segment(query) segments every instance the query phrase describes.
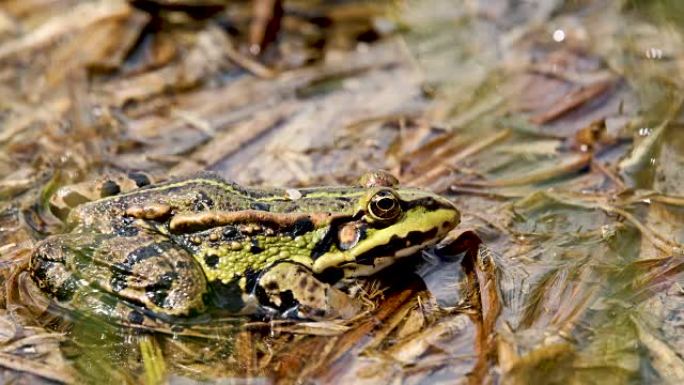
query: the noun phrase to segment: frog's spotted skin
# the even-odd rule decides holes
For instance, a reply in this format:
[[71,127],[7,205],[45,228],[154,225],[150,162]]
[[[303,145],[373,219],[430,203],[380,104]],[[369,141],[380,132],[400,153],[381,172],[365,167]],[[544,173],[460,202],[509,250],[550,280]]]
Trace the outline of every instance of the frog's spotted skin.
[[[215,312],[231,314],[277,314],[313,319],[352,315],[355,303],[338,289],[318,279],[319,275],[353,277],[370,275],[403,257],[437,241],[459,222],[459,213],[449,201],[424,190],[395,187],[396,179],[382,172],[363,178],[363,186],[296,189],[270,189],[241,187],[209,173],[132,190],[122,189],[118,193],[70,207],[66,219],[67,233],[50,237],[40,243],[32,256],[30,269],[35,282],[65,307],[93,307],[92,302],[108,302],[109,306],[97,306],[97,313],[121,324],[140,325],[161,320],[175,323],[182,319]],[[131,311],[121,312],[121,303]]]
[[74,295],[79,285],[78,279],[86,277],[92,287],[127,298],[135,297],[136,302],[147,309],[172,315],[188,314],[192,310],[201,310],[203,303],[200,296],[207,290],[202,271],[197,262],[188,252],[180,248],[164,237],[148,235],[139,237],[133,244],[129,239],[108,234],[72,233],[53,238],[53,242],[42,243],[37,250],[37,254],[45,257],[36,260],[32,271],[47,291],[54,293],[57,300],[68,301]]
[[149,175],[139,172],[131,172],[127,174],[119,174],[105,175],[97,180],[66,186],[57,190],[49,199],[49,206],[51,211],[61,219],[65,219],[71,210],[85,203],[97,200],[106,197],[112,196],[131,191],[138,188],[146,186],[152,183],[152,179]]

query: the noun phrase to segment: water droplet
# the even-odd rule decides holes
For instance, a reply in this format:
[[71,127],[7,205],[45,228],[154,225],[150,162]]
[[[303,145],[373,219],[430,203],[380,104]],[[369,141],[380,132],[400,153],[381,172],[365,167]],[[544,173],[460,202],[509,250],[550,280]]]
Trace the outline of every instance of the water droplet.
[[647,49],[645,53],[645,55],[648,59],[657,60],[662,59],[663,55],[663,51],[658,48],[652,47],[648,49]]
[[554,31],[552,36],[554,41],[559,42],[561,42],[565,40],[566,36],[565,32],[561,29],[558,29]]
[[638,135],[644,137],[649,136],[652,132],[653,131],[652,128],[648,127],[643,127],[638,129]]

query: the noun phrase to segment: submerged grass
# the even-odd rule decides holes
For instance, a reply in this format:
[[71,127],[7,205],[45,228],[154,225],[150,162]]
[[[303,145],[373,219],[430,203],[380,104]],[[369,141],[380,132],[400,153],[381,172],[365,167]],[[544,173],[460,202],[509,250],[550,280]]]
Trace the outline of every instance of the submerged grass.
[[139,342],[144,371],[144,384],[155,385],[164,383],[167,377],[167,373],[163,353],[157,344],[153,336],[142,336],[139,338]]
[[[561,384],[684,383],[683,289],[684,259],[684,144],[682,132],[684,9],[676,0],[490,1],[330,2],[300,1],[211,4],[201,1],[164,2],[7,0],[0,7],[0,260],[2,320],[0,324],[0,376],[7,381],[44,381],[148,384],[244,380],[251,383],[444,383]],[[463,212],[463,222],[440,247],[425,254],[432,264],[415,275],[411,263],[357,287],[369,310],[353,320],[315,323],[218,320],[191,337],[126,330],[95,320],[67,320],[55,313],[24,271],[34,242],[63,228],[46,207],[49,193],[64,185],[97,178],[107,172],[143,170],[159,178],[210,169],[243,184],[292,186],[349,183],[369,167],[393,170],[403,183],[429,188],[450,197]]]

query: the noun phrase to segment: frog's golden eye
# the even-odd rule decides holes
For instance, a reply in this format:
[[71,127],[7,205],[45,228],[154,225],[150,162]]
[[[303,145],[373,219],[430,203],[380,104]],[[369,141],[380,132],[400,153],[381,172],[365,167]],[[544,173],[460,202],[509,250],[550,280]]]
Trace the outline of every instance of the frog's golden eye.
[[401,213],[401,206],[398,198],[390,189],[384,189],[377,192],[369,201],[367,210],[373,219],[385,221],[396,219]]

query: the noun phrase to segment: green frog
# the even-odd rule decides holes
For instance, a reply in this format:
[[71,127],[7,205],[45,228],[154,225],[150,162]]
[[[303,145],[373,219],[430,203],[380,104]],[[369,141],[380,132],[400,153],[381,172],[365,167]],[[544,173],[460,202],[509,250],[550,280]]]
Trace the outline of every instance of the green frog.
[[108,178],[86,193],[83,185],[59,190],[50,201],[50,207],[65,221],[65,233],[50,236],[38,243],[31,257],[29,268],[32,278],[41,289],[55,299],[58,307],[79,310],[102,317],[117,324],[143,328],[159,329],[218,314],[249,315],[319,320],[354,316],[359,303],[335,283],[371,275],[397,261],[435,243],[460,222],[459,212],[449,200],[424,190],[399,187],[395,178],[388,173],[378,171],[365,174],[355,186],[299,188],[246,188],[209,173],[153,184],[146,175],[132,174],[127,178]]

